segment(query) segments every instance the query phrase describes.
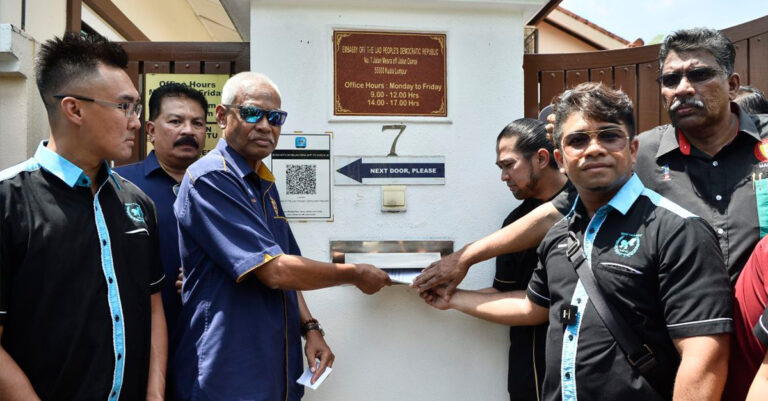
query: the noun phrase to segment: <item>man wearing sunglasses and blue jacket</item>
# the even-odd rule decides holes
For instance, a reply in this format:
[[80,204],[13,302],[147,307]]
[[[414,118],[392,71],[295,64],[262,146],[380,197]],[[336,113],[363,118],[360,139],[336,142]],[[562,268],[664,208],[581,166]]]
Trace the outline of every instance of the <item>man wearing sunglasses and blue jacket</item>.
[[244,72],[229,78],[222,91],[222,104],[216,107],[216,118],[224,134],[215,149],[190,166],[182,182],[174,208],[179,225],[180,250],[184,272],[183,303],[179,323],[185,329],[178,335],[178,346],[172,360],[175,394],[178,400],[300,400],[304,388],[295,382],[303,370],[300,336],[306,337],[305,355],[314,381],[334,362],[334,356],[323,338],[324,332],[311,314],[300,291],[351,283],[367,294],[371,294],[392,283],[387,274],[371,265],[323,263],[302,257],[280,203],[273,176],[262,161],[275,149],[287,112],[280,110],[281,97],[275,84],[263,74]]

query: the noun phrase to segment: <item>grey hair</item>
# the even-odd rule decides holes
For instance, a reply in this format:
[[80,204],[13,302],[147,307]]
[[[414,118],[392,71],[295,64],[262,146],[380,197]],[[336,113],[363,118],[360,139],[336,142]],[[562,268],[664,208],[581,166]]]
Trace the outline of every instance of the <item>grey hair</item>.
[[714,57],[721,68],[725,71],[728,76],[732,75],[734,71],[735,49],[732,41],[719,31],[714,29],[704,28],[693,28],[676,31],[666,37],[661,44],[659,55],[660,70],[663,70],[664,62],[671,50],[677,53],[689,52],[703,50],[707,51]]
[[222,90],[221,101],[222,104],[233,104],[238,94],[246,85],[254,83],[265,83],[274,89],[280,99],[282,99],[281,94],[276,84],[268,77],[264,74],[250,71],[243,71],[229,78],[226,82]]

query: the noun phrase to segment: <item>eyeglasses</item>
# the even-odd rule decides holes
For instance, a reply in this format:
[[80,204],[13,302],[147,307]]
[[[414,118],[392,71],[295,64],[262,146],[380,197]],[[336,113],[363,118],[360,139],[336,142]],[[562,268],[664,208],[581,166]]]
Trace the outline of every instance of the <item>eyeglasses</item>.
[[611,127],[598,130],[586,131],[578,131],[572,132],[563,138],[563,149],[565,153],[572,157],[580,156],[589,146],[593,138],[597,138],[598,143],[607,151],[614,152],[624,149],[627,144],[628,136],[618,128]]
[[280,110],[267,110],[254,106],[229,105],[223,104],[223,107],[239,109],[240,116],[246,123],[257,123],[265,116],[266,116],[268,123],[273,126],[282,126],[287,118],[287,112]]
[[67,97],[71,97],[83,101],[87,101],[99,104],[110,107],[113,107],[124,111],[126,119],[131,117],[135,114],[138,118],[141,115],[142,107],[141,103],[137,102],[137,103],[130,102],[122,103],[115,103],[111,102],[78,95],[61,94],[57,94],[52,96],[55,98],[62,99]]
[[718,73],[723,72],[722,70],[709,67],[702,67],[700,68],[696,68],[683,73],[678,72],[663,74],[656,79],[661,85],[667,88],[674,88],[678,86],[684,76],[691,83],[698,83],[705,82],[714,78]]

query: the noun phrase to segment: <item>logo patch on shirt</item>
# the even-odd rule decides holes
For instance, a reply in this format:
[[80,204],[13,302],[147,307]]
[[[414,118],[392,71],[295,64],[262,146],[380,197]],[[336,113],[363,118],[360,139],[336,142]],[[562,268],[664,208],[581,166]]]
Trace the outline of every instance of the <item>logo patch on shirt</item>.
[[637,251],[639,249],[640,243],[641,234],[621,233],[621,235],[616,242],[614,247],[614,251],[617,255],[628,258],[634,255]]
[[136,203],[125,203],[126,214],[134,221],[140,223],[146,224],[143,212],[140,205]]

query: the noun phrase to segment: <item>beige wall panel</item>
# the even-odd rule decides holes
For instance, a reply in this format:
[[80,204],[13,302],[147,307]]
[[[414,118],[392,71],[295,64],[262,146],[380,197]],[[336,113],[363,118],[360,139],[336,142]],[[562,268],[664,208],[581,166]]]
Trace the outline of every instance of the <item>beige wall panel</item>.
[[197,17],[194,11],[186,0],[113,0],[114,4],[152,41],[212,41],[211,36]]
[[566,32],[547,23],[543,22],[536,27],[539,29],[539,39],[538,53],[567,53],[591,51],[597,50],[595,47],[588,44]]

